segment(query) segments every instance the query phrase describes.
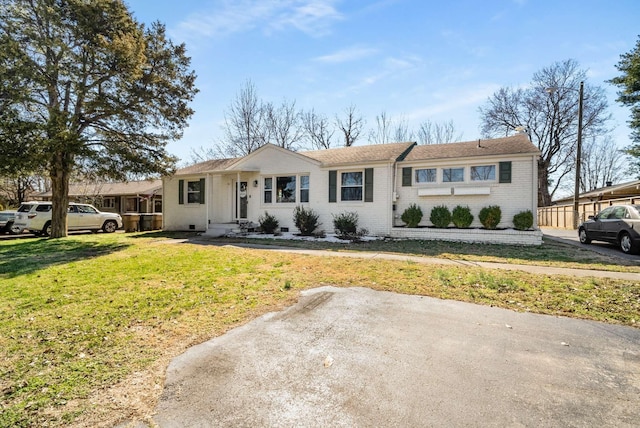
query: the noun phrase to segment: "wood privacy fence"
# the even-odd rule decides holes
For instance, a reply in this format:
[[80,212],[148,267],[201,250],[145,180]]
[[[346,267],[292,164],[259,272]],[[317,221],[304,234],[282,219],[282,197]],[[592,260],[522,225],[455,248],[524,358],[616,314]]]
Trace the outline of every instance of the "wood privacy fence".
[[[571,204],[569,205],[557,205],[546,207],[539,207],[537,210],[538,226],[543,227],[552,227],[569,229],[573,229],[574,206]],[[579,223],[589,218],[608,206],[640,203],[640,196],[631,197],[598,201],[581,202],[579,205]]]

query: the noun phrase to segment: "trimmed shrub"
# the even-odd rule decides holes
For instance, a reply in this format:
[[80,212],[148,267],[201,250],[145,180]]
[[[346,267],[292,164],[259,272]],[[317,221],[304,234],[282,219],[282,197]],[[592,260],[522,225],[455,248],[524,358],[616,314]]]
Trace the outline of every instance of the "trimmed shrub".
[[452,218],[451,213],[446,206],[442,205],[443,206],[437,206],[432,209],[430,215],[430,220],[432,224],[436,227],[441,228],[446,228],[451,222]]
[[334,230],[336,234],[340,237],[349,238],[357,237],[358,216],[357,212],[344,212],[337,215],[333,215],[333,220]]
[[518,230],[527,230],[532,228],[533,224],[533,213],[529,210],[525,210],[527,211],[522,211],[515,215],[514,214],[513,221],[514,227]]
[[458,205],[453,209],[452,214],[452,221],[457,228],[468,228],[472,223],[474,218],[469,207],[467,206],[462,206]]
[[306,209],[302,206],[296,206],[294,210],[294,214],[293,218],[295,226],[299,229],[301,235],[306,236],[311,236],[320,224],[318,220],[319,220],[319,215],[312,210],[314,209]]
[[403,213],[400,219],[405,223],[407,227],[413,228],[417,227],[422,219],[423,215],[422,209],[413,202]]
[[274,234],[279,226],[279,222],[275,216],[269,214],[265,211],[264,215],[259,218],[258,221],[261,229],[263,233]]
[[499,206],[489,206],[481,209],[479,215],[479,219],[483,226],[487,229],[495,229],[501,220],[501,210]]

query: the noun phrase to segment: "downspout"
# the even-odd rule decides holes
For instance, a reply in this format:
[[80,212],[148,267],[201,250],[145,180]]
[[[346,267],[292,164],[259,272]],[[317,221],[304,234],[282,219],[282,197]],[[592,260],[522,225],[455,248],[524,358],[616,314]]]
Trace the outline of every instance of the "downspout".
[[534,185],[532,188],[532,203],[534,218],[534,224],[536,229],[539,229],[538,220],[538,205],[537,207],[538,199],[538,190],[539,192],[538,185],[539,185],[538,180],[538,171],[537,167],[538,163],[537,156],[534,155],[532,158],[532,178]]
[[206,173],[205,180],[206,185],[205,186],[206,189],[209,189],[209,193],[208,197],[205,193],[205,207],[206,211],[205,220],[205,230],[208,230],[210,223],[210,211],[209,213],[211,195],[213,187],[211,181],[211,175],[210,173]]
[[237,174],[236,182],[234,192],[235,190],[235,212],[234,216],[236,223],[239,223],[240,219],[239,215],[240,207],[240,181],[241,177],[240,175],[240,171],[238,171]]

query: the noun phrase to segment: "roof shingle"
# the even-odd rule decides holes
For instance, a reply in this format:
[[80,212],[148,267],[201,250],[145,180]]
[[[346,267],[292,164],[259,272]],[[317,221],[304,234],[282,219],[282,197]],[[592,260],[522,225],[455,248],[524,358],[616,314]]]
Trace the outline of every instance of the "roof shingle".
[[456,143],[425,145],[421,145],[414,147],[404,160],[408,162],[413,161],[438,159],[461,158],[484,156],[511,155],[516,154],[538,154],[540,153],[537,147],[533,145],[526,134],[520,134],[513,136],[487,140],[478,140]]

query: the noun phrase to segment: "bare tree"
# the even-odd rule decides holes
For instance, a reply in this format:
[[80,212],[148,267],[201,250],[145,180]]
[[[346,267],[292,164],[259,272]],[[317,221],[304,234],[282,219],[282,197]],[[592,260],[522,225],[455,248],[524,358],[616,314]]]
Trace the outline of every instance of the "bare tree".
[[428,120],[421,123],[417,132],[418,144],[441,144],[461,141],[462,137],[462,133],[457,133],[453,121],[439,123]]
[[317,113],[312,109],[311,111],[307,112],[302,115],[302,121],[306,136],[307,141],[312,149],[329,149],[332,144],[332,140],[335,130],[331,125],[327,117],[321,114]]
[[407,120],[402,118],[394,123],[394,128],[392,133],[392,137],[393,141],[398,142],[406,142],[414,140],[414,133],[409,127]]
[[388,144],[391,140],[391,135],[392,121],[385,111],[383,110],[380,114],[375,116],[375,127],[369,131],[369,142],[372,142],[374,144]]
[[276,108],[270,102],[262,105],[264,119],[266,121],[265,126],[268,132],[264,135],[270,137],[271,141],[264,142],[270,142],[284,148],[294,151],[298,149],[298,145],[304,137],[304,129],[300,112],[295,109],[295,101],[290,103],[283,99],[282,104]]
[[[576,145],[578,110],[578,93],[579,83],[586,80],[586,71],[581,69],[575,60],[568,60],[554,64],[535,73],[528,89],[501,88],[488,99],[486,105],[480,109],[483,136],[487,137],[507,135],[517,128],[524,127],[531,140],[542,152],[538,162],[538,206],[547,206],[551,204],[552,198],[574,167],[574,154]],[[583,135],[585,139],[591,136],[606,134],[607,130],[605,126],[610,117],[607,111],[606,97],[602,88],[585,84],[584,90]]]
[[266,133],[268,129],[265,125],[264,108],[262,103],[258,98],[255,86],[249,79],[240,91],[230,105],[225,115],[224,131],[225,135],[224,140],[218,145],[218,150],[223,156],[238,157],[246,155],[254,151],[267,142],[269,137]]
[[350,147],[355,143],[360,136],[365,122],[363,117],[358,113],[354,105],[350,105],[344,112],[344,118],[340,118],[337,114],[335,119],[337,128],[343,133],[344,139],[344,147]]
[[625,165],[625,155],[624,151],[615,149],[615,145],[609,135],[602,138],[595,137],[583,142],[581,157],[581,182],[580,184],[581,192],[586,192],[598,188],[603,187],[609,182],[613,183],[618,182],[626,176]]

